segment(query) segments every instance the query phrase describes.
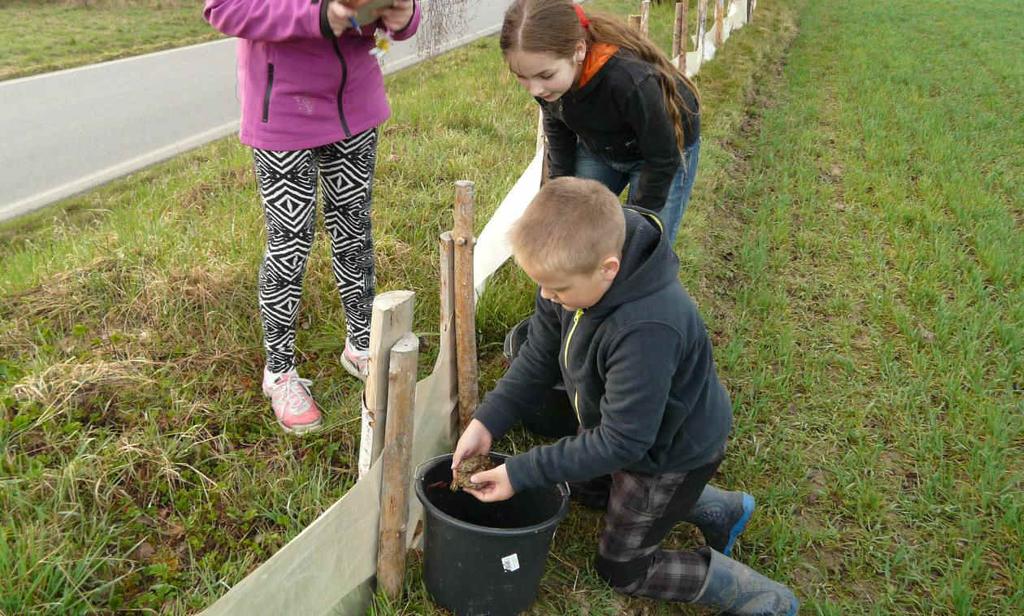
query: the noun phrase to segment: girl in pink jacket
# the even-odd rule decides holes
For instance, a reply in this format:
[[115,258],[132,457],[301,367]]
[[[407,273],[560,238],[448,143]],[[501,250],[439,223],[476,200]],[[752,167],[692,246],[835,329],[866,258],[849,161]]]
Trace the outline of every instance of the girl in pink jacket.
[[340,362],[353,375],[365,380],[371,311],[375,288],[374,257],[370,218],[378,126],[390,116],[381,71],[373,51],[378,28],[399,41],[414,35],[421,15],[416,0],[395,0],[390,8],[378,11],[378,19],[369,25],[354,22],[355,11],[338,0],[205,0],[204,17],[219,31],[239,38],[237,61],[238,90],[241,98],[241,141],[253,148],[257,181],[265,216],[268,243],[259,274],[259,304],[267,356],[262,387],[283,430],[300,434],[318,428],[322,416],[309,392],[310,381],[300,378],[296,369],[294,343],[304,270],[314,239],[318,177],[323,199],[324,225],[331,239],[333,271],[346,314],[346,339]]

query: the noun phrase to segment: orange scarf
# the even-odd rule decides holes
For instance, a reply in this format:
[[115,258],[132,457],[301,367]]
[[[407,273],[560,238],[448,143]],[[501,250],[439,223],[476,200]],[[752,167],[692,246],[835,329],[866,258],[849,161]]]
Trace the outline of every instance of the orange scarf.
[[606,43],[596,43],[591,45],[583,62],[582,69],[578,82],[577,87],[581,88],[585,86],[590,80],[619,50],[618,46]]

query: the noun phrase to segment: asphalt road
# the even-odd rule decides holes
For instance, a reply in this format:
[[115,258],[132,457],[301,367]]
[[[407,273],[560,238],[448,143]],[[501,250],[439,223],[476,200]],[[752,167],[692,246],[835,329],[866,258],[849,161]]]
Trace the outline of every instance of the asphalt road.
[[[235,40],[224,40],[9,81],[0,82],[0,134],[4,139],[0,152],[0,221],[40,208],[237,131],[239,112],[235,89]],[[508,0],[469,0],[466,18],[456,34],[433,53],[449,49],[497,31]],[[384,72],[393,72],[424,59],[414,39],[394,44],[386,59]]]

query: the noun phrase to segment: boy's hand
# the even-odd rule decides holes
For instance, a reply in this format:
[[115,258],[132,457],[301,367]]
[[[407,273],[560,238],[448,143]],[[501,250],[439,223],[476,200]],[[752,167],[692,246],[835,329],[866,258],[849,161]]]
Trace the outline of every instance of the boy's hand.
[[503,464],[493,469],[477,473],[470,477],[470,481],[475,484],[482,484],[481,489],[463,488],[482,502],[495,502],[509,499],[515,494],[508,476],[506,465]]
[[454,477],[458,467],[462,460],[472,456],[489,454],[492,443],[492,435],[482,422],[473,418],[459,439],[454,452],[451,466]]
[[376,10],[375,14],[381,19],[384,25],[389,31],[394,32],[404,29],[411,21],[414,11],[414,4],[413,0],[395,0],[394,4],[390,7]]
[[352,20],[356,14],[355,7],[351,7],[344,4],[339,0],[330,0],[327,10],[327,18],[330,27],[335,36],[340,36],[347,29],[352,26]]

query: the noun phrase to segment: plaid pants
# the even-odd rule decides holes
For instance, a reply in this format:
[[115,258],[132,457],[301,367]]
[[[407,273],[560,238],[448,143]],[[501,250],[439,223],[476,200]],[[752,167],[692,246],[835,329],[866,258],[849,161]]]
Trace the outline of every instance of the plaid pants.
[[621,471],[612,474],[609,499],[596,562],[597,573],[616,590],[624,594],[673,601],[693,601],[707,576],[710,555],[706,548],[685,551],[660,549],[660,544],[672,529],[692,508],[721,462],[720,458],[714,462],[686,473],[668,473],[652,476]]

